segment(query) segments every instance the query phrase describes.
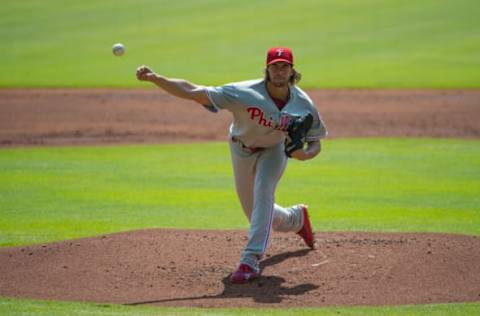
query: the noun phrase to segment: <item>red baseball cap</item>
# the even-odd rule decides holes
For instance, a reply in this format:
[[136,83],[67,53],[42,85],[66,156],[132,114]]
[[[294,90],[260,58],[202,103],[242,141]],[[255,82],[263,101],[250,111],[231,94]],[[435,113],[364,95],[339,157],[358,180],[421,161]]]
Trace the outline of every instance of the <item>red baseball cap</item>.
[[273,47],[268,50],[266,64],[269,65],[280,61],[289,63],[289,64],[293,65],[293,54],[291,49],[287,47]]

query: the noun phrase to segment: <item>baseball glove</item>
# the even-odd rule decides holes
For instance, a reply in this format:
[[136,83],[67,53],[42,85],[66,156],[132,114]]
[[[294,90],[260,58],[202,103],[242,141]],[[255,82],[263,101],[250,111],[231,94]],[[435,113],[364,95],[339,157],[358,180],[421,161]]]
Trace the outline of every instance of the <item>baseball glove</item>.
[[305,139],[307,133],[311,127],[313,122],[313,117],[310,113],[306,115],[301,117],[297,117],[291,121],[287,129],[288,136],[285,143],[285,153],[289,158],[293,152],[304,147]]

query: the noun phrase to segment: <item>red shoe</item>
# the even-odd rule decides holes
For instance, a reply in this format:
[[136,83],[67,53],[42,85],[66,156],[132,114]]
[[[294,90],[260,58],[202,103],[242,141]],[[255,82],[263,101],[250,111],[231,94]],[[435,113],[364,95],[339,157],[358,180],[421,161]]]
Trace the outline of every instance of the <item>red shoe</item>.
[[312,230],[311,224],[309,219],[308,210],[306,205],[301,205],[301,206],[303,213],[304,222],[303,226],[299,232],[297,232],[298,235],[302,237],[302,238],[306,244],[308,246],[312,249],[314,249],[314,234]]
[[259,277],[259,273],[258,273],[252,268],[249,265],[241,263],[243,264],[240,264],[236,271],[230,276],[230,279],[231,283],[240,284],[248,282],[254,279]]

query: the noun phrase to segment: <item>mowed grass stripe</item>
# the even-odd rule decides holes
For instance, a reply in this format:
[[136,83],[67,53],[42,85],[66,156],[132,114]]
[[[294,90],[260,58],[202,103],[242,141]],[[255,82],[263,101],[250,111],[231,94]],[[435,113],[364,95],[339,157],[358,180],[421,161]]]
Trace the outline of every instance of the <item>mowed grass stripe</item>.
[[[57,86],[64,87],[118,86],[122,87],[145,86],[136,80],[134,74],[136,67],[145,63],[167,76],[186,78],[201,84],[218,84],[262,76],[265,53],[268,47],[282,45],[292,46],[296,55],[296,67],[304,74],[302,83],[303,87],[434,88],[480,88],[480,60],[478,56],[480,27],[478,16],[480,2],[473,0],[436,0],[414,1],[367,0],[346,2],[333,0],[311,1],[306,0],[277,2],[272,0],[231,2],[220,0],[198,1],[106,0],[100,1],[24,0],[3,2],[0,17],[0,48],[2,52],[0,86],[7,87]],[[112,56],[111,47],[116,42],[124,43],[128,52],[121,58]]]
[[[203,143],[205,144],[107,147],[28,148],[0,149],[0,245],[4,246],[46,242],[150,227],[212,229],[247,229],[248,225],[235,194],[229,150],[226,143]],[[480,235],[480,142],[468,140],[412,139],[345,139],[325,141],[320,156],[309,162],[291,161],[277,189],[277,202],[283,205],[290,205],[302,202],[310,205],[313,225],[323,231],[365,231],[444,232]]]
[[229,316],[257,315],[266,316],[304,316],[317,315],[328,316],[332,315],[355,316],[409,316],[413,315],[422,316],[441,316],[445,315],[456,316],[468,316],[480,314],[480,303],[421,305],[372,307],[341,307],[319,308],[265,309],[254,309],[246,308],[226,309],[180,308],[141,306],[129,306],[73,302],[41,301],[0,298],[0,315],[7,315],[11,316],[22,315],[51,316],[98,315],[102,316],[111,315],[121,316],[126,315],[136,315],[140,316],[155,315],[184,316],[218,316],[222,315]]

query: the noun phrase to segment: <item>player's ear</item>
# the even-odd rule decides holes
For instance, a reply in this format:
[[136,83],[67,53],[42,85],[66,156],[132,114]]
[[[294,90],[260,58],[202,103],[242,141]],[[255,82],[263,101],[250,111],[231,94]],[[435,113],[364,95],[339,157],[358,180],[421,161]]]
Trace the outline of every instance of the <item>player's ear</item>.
[[301,79],[301,73],[297,72],[295,68],[292,68],[292,74],[289,80],[290,84],[294,85],[294,84],[298,83]]

